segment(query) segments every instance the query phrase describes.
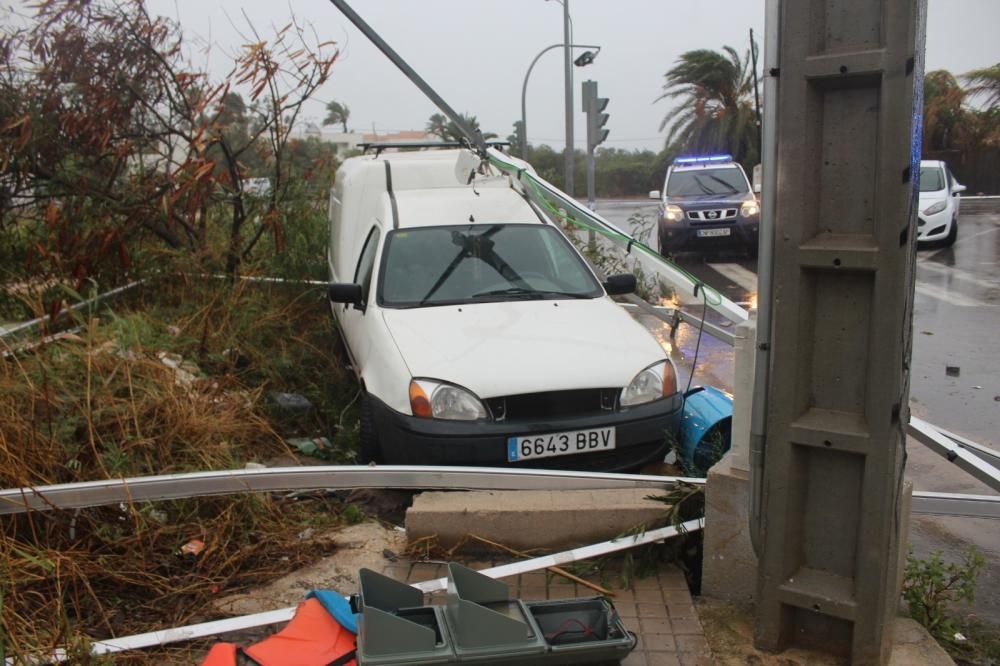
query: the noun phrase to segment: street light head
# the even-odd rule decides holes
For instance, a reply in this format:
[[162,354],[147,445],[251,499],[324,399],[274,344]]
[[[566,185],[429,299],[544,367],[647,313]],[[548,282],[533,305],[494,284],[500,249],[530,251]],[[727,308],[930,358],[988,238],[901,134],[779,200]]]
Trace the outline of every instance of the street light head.
[[578,67],[583,67],[589,65],[593,63],[596,57],[597,53],[589,50],[585,51],[579,56],[574,60],[574,64]]

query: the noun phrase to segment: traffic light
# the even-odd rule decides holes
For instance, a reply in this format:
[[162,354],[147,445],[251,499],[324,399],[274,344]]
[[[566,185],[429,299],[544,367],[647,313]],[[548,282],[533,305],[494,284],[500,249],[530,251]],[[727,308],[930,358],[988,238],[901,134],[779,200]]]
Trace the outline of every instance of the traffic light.
[[592,151],[598,145],[605,141],[609,133],[608,129],[602,129],[607,122],[609,114],[603,112],[609,103],[609,98],[601,98],[597,96],[597,82],[588,80],[583,82],[583,109],[587,116],[587,131],[588,151]]

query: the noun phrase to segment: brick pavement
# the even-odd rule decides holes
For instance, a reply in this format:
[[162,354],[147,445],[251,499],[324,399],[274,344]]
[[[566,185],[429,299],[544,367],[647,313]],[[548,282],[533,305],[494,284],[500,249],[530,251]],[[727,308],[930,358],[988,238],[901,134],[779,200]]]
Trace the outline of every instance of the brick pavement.
[[[702,628],[682,572],[672,564],[661,563],[655,576],[634,580],[628,589],[611,588],[615,594],[613,602],[627,628],[636,633],[639,639],[635,650],[622,662],[622,666],[681,666],[708,665],[713,664]],[[501,579],[509,586],[511,596],[525,600],[558,599],[597,596],[593,590],[551,573],[539,571]],[[417,562],[410,564],[400,562],[386,565],[384,574],[410,583],[447,576],[445,564]],[[467,566],[480,569],[504,563],[500,561],[487,562],[464,562]],[[431,595],[432,603],[443,595]]]

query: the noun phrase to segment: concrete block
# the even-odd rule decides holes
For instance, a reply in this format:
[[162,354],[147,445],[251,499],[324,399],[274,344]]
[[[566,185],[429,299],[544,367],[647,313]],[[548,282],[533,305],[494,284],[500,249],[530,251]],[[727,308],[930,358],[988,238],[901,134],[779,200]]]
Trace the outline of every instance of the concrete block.
[[753,602],[756,594],[758,561],[753,551],[748,525],[750,480],[747,472],[732,467],[733,455],[727,454],[709,470],[706,488],[706,513],[705,517],[702,594],[709,597],[740,603]]
[[908,666],[918,664],[926,666],[952,666],[955,662],[935,640],[922,625],[909,618],[895,618],[893,630],[892,650],[888,665],[893,666]]
[[643,489],[620,490],[425,492],[415,497],[412,506],[406,511],[406,527],[408,538],[412,540],[435,534],[443,547],[450,547],[469,534],[474,534],[516,549],[565,549],[612,539],[639,527],[651,528],[665,525],[668,506],[661,502],[644,499],[657,492]]

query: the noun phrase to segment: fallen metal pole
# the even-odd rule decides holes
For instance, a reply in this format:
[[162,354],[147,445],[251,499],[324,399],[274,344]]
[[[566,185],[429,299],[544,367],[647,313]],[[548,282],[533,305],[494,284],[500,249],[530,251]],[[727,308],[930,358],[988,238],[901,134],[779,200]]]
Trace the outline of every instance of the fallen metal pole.
[[[146,279],[140,279],[85,300],[70,306],[61,311],[57,318],[64,316],[69,312],[78,310],[129,290],[144,283]],[[49,315],[23,322],[5,330],[0,331],[0,338],[8,337],[48,322],[52,319]]]
[[966,449],[988,463],[996,467],[1000,467],[1000,451],[991,448],[972,441],[938,426],[932,426],[942,434],[957,442],[960,447]]
[[276,492],[366,488],[503,490],[606,489],[648,488],[655,491],[669,488],[680,482],[703,485],[704,479],[684,477],[580,472],[553,470],[431,466],[313,466],[231,470],[141,477],[0,490],[0,515],[57,509],[66,510],[126,503],[224,495],[251,492]]
[[912,495],[911,512],[926,515],[955,516],[981,518],[1000,519],[1000,496],[930,492],[926,491],[915,491]]
[[[209,472],[156,476],[0,490],[0,515],[11,515],[30,511],[67,510],[125,503],[223,495],[247,492],[286,492],[339,489],[374,488],[495,490],[582,490],[647,488],[653,491],[669,489],[679,483],[702,486],[707,482],[705,478],[548,470],[412,466],[310,466]],[[1000,496],[914,491],[912,508],[914,513],[1000,518]]]
[[1000,470],[946,435],[934,425],[915,417],[911,416],[908,430],[908,434],[964,471],[994,490],[1000,492]]
[[[99,655],[158,646],[235,631],[274,624],[291,620],[297,607],[288,607],[271,611],[117,638],[94,642],[91,646],[92,654]],[[501,578],[580,561],[664,540],[678,535],[703,529],[705,521],[698,519],[673,526],[647,531],[639,535],[623,537],[545,556],[510,563],[482,570],[478,573],[494,578]],[[447,589],[447,577],[412,584],[416,588],[426,593]],[[60,650],[53,653],[48,657],[47,661],[62,661],[68,658],[65,652]],[[15,663],[8,658],[7,663]]]
[[345,0],[329,0],[377,48],[452,121],[462,134],[477,151],[484,154],[487,149],[487,145],[480,130],[471,126],[461,114],[455,112],[452,108],[402,57],[398,55],[392,47],[353,10]]

